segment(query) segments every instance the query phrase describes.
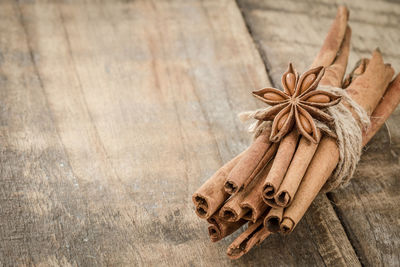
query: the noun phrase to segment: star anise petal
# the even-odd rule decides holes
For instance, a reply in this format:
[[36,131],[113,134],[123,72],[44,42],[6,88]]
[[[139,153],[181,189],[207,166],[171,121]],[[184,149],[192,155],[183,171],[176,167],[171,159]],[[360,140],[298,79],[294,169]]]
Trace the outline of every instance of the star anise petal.
[[290,62],[287,70],[282,76],[281,81],[284,91],[287,95],[292,96],[294,93],[299,76],[298,74],[291,63]]
[[296,97],[301,96],[313,90],[318,86],[319,82],[324,74],[325,69],[321,66],[319,66],[308,71],[301,75],[298,83],[297,83],[295,92],[294,96]]
[[335,105],[339,103],[341,99],[341,96],[336,95],[326,91],[319,90],[315,90],[305,94],[298,99],[300,99],[300,103],[305,103],[305,104],[319,108],[326,108]]
[[320,131],[318,130],[312,117],[306,110],[299,106],[297,106],[295,110],[295,116],[297,129],[299,130],[302,135],[310,141],[314,143],[318,143],[320,139]]
[[283,103],[273,106],[270,107],[264,110],[261,110],[256,113],[254,117],[255,119],[260,120],[266,121],[273,120],[278,113],[289,104],[287,103]]
[[299,105],[303,108],[314,118],[322,122],[329,124],[333,123],[334,119],[333,120],[332,116],[320,109],[309,105],[300,103]]
[[252,94],[257,98],[270,105],[276,105],[286,101],[289,100],[290,97],[283,92],[277,89],[273,88],[265,88],[257,91],[253,91]]
[[270,139],[273,142],[279,142],[283,136],[285,136],[292,128],[295,121],[294,116],[294,108],[292,105],[288,105],[278,113],[274,119],[273,122]]

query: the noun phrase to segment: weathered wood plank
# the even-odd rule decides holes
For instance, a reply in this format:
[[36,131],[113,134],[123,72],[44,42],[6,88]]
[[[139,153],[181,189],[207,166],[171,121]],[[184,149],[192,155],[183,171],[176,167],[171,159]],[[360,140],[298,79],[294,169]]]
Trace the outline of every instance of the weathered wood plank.
[[[233,263],[225,257],[225,251],[232,237],[213,245],[208,239],[205,223],[195,216],[190,198],[195,189],[223,163],[245,148],[249,141],[247,134],[236,118],[238,111],[257,108],[259,104],[249,95],[250,90],[270,85],[263,64],[234,1],[120,1],[111,3],[94,1],[70,1],[51,3],[44,1],[23,2],[5,1],[0,3],[0,78],[1,83],[0,136],[1,167],[0,188],[0,264],[45,265],[229,265]],[[288,237],[274,236],[234,264],[242,266],[270,263],[285,265],[357,264],[357,260],[338,219],[326,198],[321,197],[322,206],[313,208],[294,233]]]
[[[349,66],[352,67],[356,61],[362,57],[368,57],[375,47],[380,47],[386,61],[391,63],[398,73],[400,69],[400,54],[398,48],[400,41],[400,30],[399,26],[400,10],[400,3],[393,1],[321,1],[272,1],[240,0],[239,2],[248,25],[267,63],[273,82],[279,84],[281,75],[284,71],[288,61],[294,62],[299,71],[305,70],[316,54],[330,24],[335,15],[336,6],[341,3],[347,4],[350,10],[350,25],[352,29],[352,48]],[[354,179],[348,187],[337,190],[329,194],[352,243],[363,264],[371,266],[387,265],[394,266],[399,264],[400,230],[399,222],[400,218],[400,197],[398,193],[400,189],[399,178],[400,129],[398,125],[400,112],[398,108],[387,123],[389,130],[383,128],[366,148]]]

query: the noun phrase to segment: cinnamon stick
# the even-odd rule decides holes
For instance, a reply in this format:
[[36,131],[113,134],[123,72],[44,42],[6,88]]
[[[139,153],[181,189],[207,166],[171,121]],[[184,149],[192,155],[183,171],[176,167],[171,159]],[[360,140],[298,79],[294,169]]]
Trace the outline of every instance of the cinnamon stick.
[[335,168],[339,160],[339,151],[336,142],[336,140],[330,137],[323,137],[321,140],[313,158],[304,176],[296,194],[290,206],[285,209],[282,222],[280,228],[281,232],[285,234],[290,233],[301,219],[311,203],[312,202]]
[[368,130],[364,133],[363,138],[363,146],[365,146],[381,127],[391,114],[396,108],[400,102],[400,73],[395,78],[390,84],[384,95],[372,114],[371,117],[371,124]]
[[258,176],[245,188],[241,191],[232,196],[221,208],[219,213],[219,217],[227,221],[232,222],[236,221],[242,218],[249,220],[253,220],[254,217],[258,217],[266,210],[267,206],[263,202],[261,197],[260,190],[261,184],[265,176],[261,176],[268,174],[272,164],[269,162]]
[[270,171],[272,166],[272,161],[270,161],[267,166],[263,169],[253,182],[254,182],[251,188],[248,192],[246,196],[240,204],[240,207],[248,211],[243,217],[245,219],[251,221],[255,223],[259,217],[263,215],[265,211],[270,207],[265,204],[262,198],[262,186],[263,182]]
[[257,222],[248,227],[242,234],[238,236],[228,248],[227,253],[228,257],[232,259],[237,259],[247,253],[250,249],[256,245],[260,244],[266,238],[271,234],[264,226],[263,228],[263,223],[264,217],[262,217],[257,220]]
[[232,170],[225,182],[224,187],[225,191],[230,194],[233,194],[246,187],[262,169],[270,160],[275,154],[278,145],[275,143],[271,143],[269,140],[270,131],[265,131],[258,136],[237,164]]
[[197,215],[201,218],[207,219],[219,209],[225,201],[230,195],[223,189],[224,184],[229,173],[240,160],[245,152],[243,152],[237,156],[224,165],[195,192],[192,197],[192,200],[195,205],[195,211]]
[[275,233],[280,231],[280,224],[282,220],[284,208],[282,207],[278,207],[280,208],[272,208],[268,213],[264,220],[264,225],[270,232]]
[[243,200],[245,197],[247,192],[246,191],[242,191],[232,196],[221,208],[219,212],[219,217],[226,221],[230,222],[234,222],[237,221],[243,217],[249,210],[240,206],[240,204]]
[[349,13],[345,6],[339,6],[336,17],[330,28],[330,29],[318,54],[311,66],[311,68],[322,66],[326,67],[330,66],[333,62],[337,55],[344,38],[346,30]]
[[347,88],[351,83],[353,81],[359,76],[364,73],[369,62],[369,59],[365,58],[364,58],[360,60],[356,63],[356,64],[352,71],[347,75],[342,85],[342,88]]
[[368,115],[371,115],[377,105],[381,99],[386,89],[394,74],[393,68],[384,64],[382,56],[380,50],[376,49],[373,53],[371,58],[366,68],[364,73],[359,76],[356,80],[352,81],[347,90],[352,99],[364,108]]
[[212,242],[216,242],[229,235],[238,229],[247,222],[246,221],[242,219],[235,222],[227,222],[221,219],[218,215],[219,214],[215,214],[208,219],[206,220],[211,224],[208,228],[210,238]]
[[280,143],[274,160],[270,171],[265,179],[263,187],[262,197],[266,203],[266,199],[273,199],[275,194],[283,180],[285,174],[292,159],[297,143],[299,136],[297,131],[293,131],[283,138]]
[[351,32],[351,27],[347,26],[343,42],[340,48],[337,56],[333,64],[326,68],[324,75],[320,81],[320,85],[328,85],[336,87],[341,87],[342,82],[344,77],[347,65],[350,48]]
[[283,207],[287,207],[291,202],[308,167],[319,144],[312,143],[303,137],[300,140],[299,144],[292,161],[287,172],[279,189],[274,198],[276,204]]

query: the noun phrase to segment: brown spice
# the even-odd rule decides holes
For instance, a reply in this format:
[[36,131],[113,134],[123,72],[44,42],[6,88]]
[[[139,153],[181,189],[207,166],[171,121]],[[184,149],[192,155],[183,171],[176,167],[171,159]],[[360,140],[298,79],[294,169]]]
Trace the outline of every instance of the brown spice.
[[273,142],[278,142],[293,129],[293,125],[306,139],[317,144],[320,138],[320,134],[314,122],[314,118],[327,124],[332,123],[333,119],[330,115],[322,110],[326,108],[338,104],[341,97],[325,91],[320,90],[316,90],[320,80],[324,74],[324,67],[319,67],[313,68],[302,75],[298,79],[298,74],[290,63],[288,69],[282,77],[282,84],[284,88],[284,92],[274,88],[266,88],[253,92],[253,95],[264,102],[272,106],[272,107],[257,113],[254,117],[261,121],[273,120],[270,140]]
[[216,242],[229,235],[238,229],[247,222],[245,221],[247,220],[239,220],[235,222],[227,222],[223,220],[218,216],[218,211],[217,213],[213,215],[208,219],[207,220],[210,224],[209,228],[208,226],[209,234],[210,238],[212,242]]
[[236,238],[228,248],[227,253],[228,257],[232,259],[237,259],[247,253],[250,249],[256,245],[260,244],[266,238],[271,234],[264,226],[263,228],[264,215],[255,223],[250,226],[241,234]]
[[398,74],[392,82],[391,82],[381,100],[375,109],[371,116],[371,125],[368,130],[364,133],[363,138],[363,146],[365,146],[381,127],[398,105],[400,101],[400,74]]
[[256,176],[265,166],[275,154],[278,146],[276,143],[271,143],[269,140],[269,131],[265,131],[258,136],[240,160],[232,170],[228,176],[224,185],[224,189],[227,193],[232,194],[236,193],[246,187]]
[[258,217],[266,210],[267,206],[263,202],[259,191],[260,185],[263,181],[264,175],[268,174],[272,164],[271,161],[261,172],[248,186],[239,192],[231,196],[231,197],[221,208],[219,213],[219,217],[226,221],[233,222],[243,218],[247,220],[253,220],[254,217]]
[[284,208],[282,207],[278,207],[280,208],[272,208],[268,213],[264,220],[264,227],[266,227],[270,232],[275,233],[280,231],[280,225],[282,221],[283,214]]
[[281,141],[270,171],[265,179],[263,186],[263,190],[262,197],[267,204],[266,199],[273,199],[275,194],[279,187],[285,175],[293,156],[299,137],[297,131],[293,131],[284,137]]
[[246,195],[246,197],[241,201],[240,206],[244,209],[249,211],[242,217],[245,219],[254,222],[261,216],[262,216],[269,207],[270,206],[266,205],[262,198],[262,189],[263,189],[262,185],[266,177],[270,171],[272,166],[272,162],[271,160],[265,168],[264,168],[253,182],[250,189]]
[[303,137],[300,140],[298,147],[291,162],[288,170],[278,191],[274,197],[276,204],[283,207],[287,207],[291,202],[309,165],[318,146],[318,144],[312,143]]
[[245,152],[244,151],[223,166],[210,178],[193,194],[192,199],[196,209],[195,210],[197,215],[201,218],[207,219],[219,209],[225,201],[230,195],[223,190],[223,186],[229,173],[240,160]]
[[281,231],[286,234],[291,232],[298,222],[303,216],[307,209],[335,168],[339,159],[339,151],[336,142],[336,140],[330,137],[322,138],[313,158],[291,204],[285,209],[281,226]]

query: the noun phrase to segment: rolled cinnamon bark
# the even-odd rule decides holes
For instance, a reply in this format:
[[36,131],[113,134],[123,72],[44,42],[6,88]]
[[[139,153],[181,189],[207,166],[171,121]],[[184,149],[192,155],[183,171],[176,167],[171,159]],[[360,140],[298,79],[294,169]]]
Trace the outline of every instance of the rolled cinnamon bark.
[[[294,220],[290,217],[284,217],[280,225],[280,232],[284,234],[288,234],[293,231],[294,228],[296,224],[295,224]],[[303,215],[299,215],[302,216],[297,220],[300,220],[301,219]]]
[[280,224],[282,220],[284,208],[282,207],[278,208],[272,208],[268,213],[264,220],[264,227],[266,227],[270,232],[275,233],[280,231]]
[[270,171],[265,179],[263,186],[263,190],[262,197],[265,203],[267,199],[273,199],[275,194],[283,180],[296,148],[299,137],[297,131],[293,131],[283,138],[280,143],[274,160]]
[[309,166],[306,173],[290,206],[285,209],[282,222],[280,226],[280,229],[282,233],[286,234],[291,232],[299,221],[303,216],[305,212],[335,168],[339,160],[339,151],[336,142],[336,140],[330,137],[323,137],[320,142],[314,157]]
[[243,217],[243,219],[247,220],[250,223],[255,223],[258,218],[262,215],[262,213],[267,211],[268,212],[271,208],[271,207],[262,201],[261,196],[260,198],[261,202],[257,202],[256,204],[249,204],[245,202],[244,204],[241,204],[241,207],[245,209],[249,210]]
[[389,66],[384,64],[382,56],[379,49],[376,49],[373,53],[371,58],[366,68],[364,73],[362,74],[356,79],[352,81],[347,90],[352,99],[364,108],[368,115],[371,115],[377,105],[381,99],[384,93],[394,74],[394,70]]
[[246,187],[262,169],[270,160],[275,154],[277,149],[278,144],[269,142],[270,130],[262,132],[247,150],[246,152],[237,164],[232,170],[225,182],[224,187],[225,191],[230,194],[233,194]]
[[244,217],[244,216],[249,210],[240,206],[240,204],[243,200],[245,197],[247,192],[243,190],[243,191],[240,192],[232,196],[221,208],[219,212],[219,217],[228,222],[234,222]]
[[[295,196],[290,206],[284,211],[283,220],[281,224],[281,232],[288,233],[292,231],[304,214],[313,200],[324,185],[339,161],[339,151],[335,139],[328,137],[324,137],[321,141]],[[372,58],[366,68],[365,72],[361,75],[349,85],[348,93],[352,99],[360,105],[370,115],[377,105],[393,75],[393,69],[384,64],[379,50],[375,50]]]
[[238,236],[228,248],[227,253],[228,257],[232,259],[237,259],[248,252],[254,246],[259,244],[268,237],[270,233],[263,225],[264,216],[257,220],[257,222],[248,227],[242,234]]
[[223,189],[224,184],[229,173],[234,167],[238,163],[245,152],[244,151],[224,165],[195,192],[192,197],[193,202],[195,205],[195,211],[197,215],[201,218],[207,219],[219,209],[225,201],[230,195]]
[[346,70],[348,59],[350,47],[351,33],[351,27],[347,26],[343,42],[338,52],[338,55],[335,60],[334,63],[325,69],[325,73],[320,82],[320,85],[328,85],[336,87],[341,87],[344,75]]
[[246,221],[242,219],[235,222],[227,222],[223,220],[216,214],[215,214],[208,219],[206,220],[211,224],[208,228],[210,238],[212,242],[216,242],[229,235],[238,229],[247,222]]
[[219,213],[219,217],[226,221],[233,222],[243,218],[247,220],[253,220],[254,216],[258,218],[267,208],[261,197],[261,184],[265,176],[262,175],[267,175],[271,167],[272,163],[270,161],[261,172],[249,185],[241,191],[232,196],[221,208]]
[[342,88],[347,88],[351,83],[353,81],[359,76],[364,73],[369,62],[369,59],[365,58],[364,58],[360,60],[356,63],[356,64],[352,71],[347,75],[342,85]]
[[337,55],[343,41],[345,35],[349,14],[348,9],[344,6],[339,6],[336,17],[330,28],[330,29],[318,54],[311,66],[313,68],[320,66],[328,67],[333,63]]
[[390,84],[384,95],[372,114],[371,117],[371,124],[367,131],[363,134],[363,146],[365,146],[381,127],[396,108],[400,102],[400,73],[395,78]]
[[268,164],[253,181],[250,188],[250,184],[245,190],[249,188],[248,192],[246,196],[240,204],[240,207],[248,211],[243,217],[245,219],[251,221],[255,223],[260,216],[262,216],[269,207],[262,199],[262,185],[265,178],[271,170],[272,164],[272,160]]
[[313,143],[302,137],[300,140],[298,147],[295,153],[292,161],[287,172],[279,189],[274,198],[276,204],[282,207],[286,207],[290,204],[293,199],[303,177],[309,165],[318,146],[318,144]]

